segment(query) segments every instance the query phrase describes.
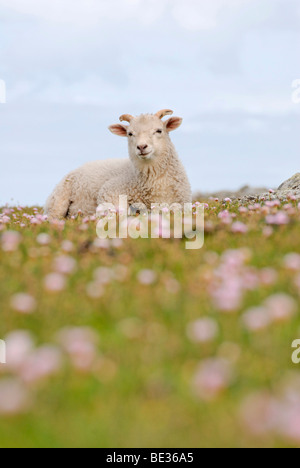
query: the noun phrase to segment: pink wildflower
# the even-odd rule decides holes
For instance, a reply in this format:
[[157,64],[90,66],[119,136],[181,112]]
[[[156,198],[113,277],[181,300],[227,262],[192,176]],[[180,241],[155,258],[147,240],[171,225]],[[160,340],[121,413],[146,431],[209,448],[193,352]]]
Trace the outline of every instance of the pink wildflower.
[[24,386],[16,379],[9,378],[0,381],[0,414],[4,416],[11,416],[20,414],[24,413],[28,409],[29,401],[29,397],[28,392]]
[[65,287],[66,285],[66,281],[65,277],[61,274],[57,273],[54,273],[47,275],[44,280],[44,285],[46,290],[50,292],[58,292],[62,291]]
[[24,293],[18,293],[20,294],[15,294],[11,299],[11,307],[18,312],[24,314],[29,314],[33,312],[35,310],[36,306],[36,301],[33,297],[28,294]]

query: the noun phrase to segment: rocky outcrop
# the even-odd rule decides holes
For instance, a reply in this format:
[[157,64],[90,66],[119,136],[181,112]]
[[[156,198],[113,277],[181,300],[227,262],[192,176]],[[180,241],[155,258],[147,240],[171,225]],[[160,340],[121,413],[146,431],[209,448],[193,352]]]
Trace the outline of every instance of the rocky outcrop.
[[210,198],[210,197],[217,198],[220,200],[226,199],[224,198],[238,199],[249,196],[252,196],[256,198],[264,193],[269,189],[265,188],[256,188],[247,185],[236,191],[231,190],[226,190],[218,191],[210,193],[198,193],[194,195],[194,200],[206,200]]
[[220,200],[224,200],[226,198],[230,198],[233,200],[238,200],[243,203],[247,203],[260,200],[264,198],[274,200],[274,199],[285,200],[289,199],[291,196],[297,198],[295,199],[300,200],[300,173],[298,173],[280,185],[277,189],[273,191],[269,191],[265,188],[256,188],[248,186],[243,186],[240,190],[236,191],[232,191],[226,190],[217,192],[209,193],[201,193],[195,194],[194,199],[197,200],[207,200],[212,197]]
[[297,173],[292,177],[279,186],[278,190],[274,193],[276,194],[278,198],[286,198],[291,195],[297,197],[295,198],[300,199],[300,173]]
[[291,197],[295,197],[296,200],[300,200],[300,173],[298,173],[280,185],[277,190],[272,192],[268,191],[262,194],[257,193],[256,195],[250,196],[241,197],[240,199],[243,203],[247,202],[251,202],[255,200],[269,199],[273,200],[278,199],[283,201],[287,200]]

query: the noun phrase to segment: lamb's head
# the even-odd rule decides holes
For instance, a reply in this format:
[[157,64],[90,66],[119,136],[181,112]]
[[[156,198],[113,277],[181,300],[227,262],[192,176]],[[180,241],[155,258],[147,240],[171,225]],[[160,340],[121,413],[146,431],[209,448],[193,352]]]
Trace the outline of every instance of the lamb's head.
[[182,124],[182,119],[178,117],[172,117],[165,121],[161,120],[167,115],[172,115],[174,111],[168,110],[163,110],[153,114],[147,114],[136,117],[126,114],[120,117],[120,122],[127,121],[129,125],[118,124],[110,126],[109,129],[113,134],[128,138],[129,154],[132,161],[139,164],[150,164],[159,159],[163,158],[169,153],[171,142],[169,134],[172,131],[177,129]]

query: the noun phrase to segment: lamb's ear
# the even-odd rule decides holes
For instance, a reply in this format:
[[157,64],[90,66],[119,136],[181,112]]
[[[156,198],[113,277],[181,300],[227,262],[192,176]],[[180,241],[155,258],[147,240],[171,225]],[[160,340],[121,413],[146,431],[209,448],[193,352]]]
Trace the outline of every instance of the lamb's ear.
[[166,121],[165,124],[166,130],[169,132],[176,130],[178,128],[179,128],[183,121],[183,119],[178,117],[172,117]]
[[119,124],[114,124],[109,127],[109,129],[113,134],[124,137],[127,137],[127,126],[126,126]]

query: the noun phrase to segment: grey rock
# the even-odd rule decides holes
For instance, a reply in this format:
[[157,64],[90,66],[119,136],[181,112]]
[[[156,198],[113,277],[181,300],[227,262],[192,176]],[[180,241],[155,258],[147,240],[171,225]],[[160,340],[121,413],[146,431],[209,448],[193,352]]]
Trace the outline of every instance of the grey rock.
[[300,192],[300,173],[297,173],[292,177],[279,186],[278,191],[279,192],[291,191],[292,192]]
[[238,200],[242,203],[253,203],[253,202],[265,199],[272,200],[278,199],[281,200],[287,200],[290,196],[294,196],[298,200],[300,200],[300,173],[298,173],[283,183],[272,193],[266,188],[256,188],[248,186],[245,186],[240,189],[236,191],[225,190],[217,192],[209,193],[199,193],[195,194],[194,199],[197,200],[206,200],[210,198],[210,197],[217,198],[220,200],[224,200],[226,198],[230,198],[234,200]]
[[276,191],[272,194],[264,194],[265,197],[269,197],[271,199],[287,200],[290,196],[294,196],[298,200],[300,200],[300,173],[298,173],[280,185]]
[[225,198],[238,199],[246,197],[251,197],[254,199],[258,198],[261,195],[265,193],[269,189],[265,188],[257,188],[246,185],[236,191],[224,190],[211,193],[199,193],[195,194],[194,199],[196,200],[207,199],[211,197],[216,198],[220,200],[224,200]]

